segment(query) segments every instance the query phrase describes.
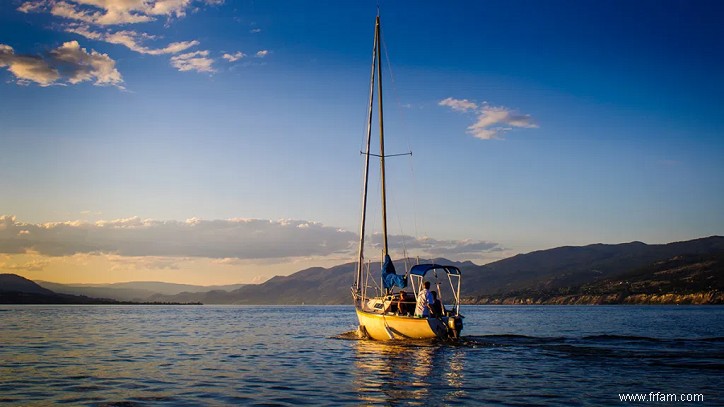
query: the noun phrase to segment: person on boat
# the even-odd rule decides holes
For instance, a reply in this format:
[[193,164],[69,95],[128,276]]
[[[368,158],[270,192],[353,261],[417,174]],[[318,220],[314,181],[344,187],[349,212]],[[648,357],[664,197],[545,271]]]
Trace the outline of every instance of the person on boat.
[[425,280],[424,284],[424,288],[420,290],[418,294],[416,303],[415,316],[422,317],[427,317],[430,315],[431,305],[435,302],[429,289],[430,287],[430,282]]
[[384,313],[390,313],[403,314],[403,303],[405,296],[405,292],[400,290],[399,295],[395,293],[395,297],[390,297],[389,303],[387,303]]
[[439,317],[443,315],[443,310],[444,312],[443,306],[440,300],[438,299],[436,291],[430,291],[430,292],[432,296],[433,300],[431,304],[431,312],[432,316],[437,317]]
[[405,301],[407,300],[405,291],[400,291],[399,294],[396,305],[397,305],[397,311],[399,315],[406,315],[410,314],[409,304]]

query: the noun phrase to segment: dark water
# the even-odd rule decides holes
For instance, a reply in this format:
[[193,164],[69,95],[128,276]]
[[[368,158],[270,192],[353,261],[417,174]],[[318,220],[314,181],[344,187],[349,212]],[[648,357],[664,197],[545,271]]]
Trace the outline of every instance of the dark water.
[[379,343],[351,339],[356,322],[352,307],[158,306],[0,306],[0,404],[23,405],[155,406],[240,405],[611,405],[652,403],[621,403],[619,393],[702,394],[704,400],[684,404],[723,405],[724,395],[724,307],[612,307],[498,306],[464,307],[465,323],[464,340],[458,343]]

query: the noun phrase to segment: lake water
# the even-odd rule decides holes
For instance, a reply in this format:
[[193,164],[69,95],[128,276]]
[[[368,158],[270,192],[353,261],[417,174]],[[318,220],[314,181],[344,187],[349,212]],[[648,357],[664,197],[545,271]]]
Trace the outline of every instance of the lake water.
[[381,343],[352,339],[356,321],[352,306],[0,306],[0,404],[27,406],[57,404],[101,406],[306,405],[621,405],[619,393],[701,395],[704,400],[685,404],[720,405],[724,402],[724,307],[662,306],[471,306],[461,309],[466,316],[462,342],[456,343]]

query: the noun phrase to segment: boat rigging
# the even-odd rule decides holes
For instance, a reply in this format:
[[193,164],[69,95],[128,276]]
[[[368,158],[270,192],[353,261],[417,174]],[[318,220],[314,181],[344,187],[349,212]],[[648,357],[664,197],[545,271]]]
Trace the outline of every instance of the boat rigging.
[[[364,153],[364,173],[362,197],[362,213],[360,225],[360,238],[355,279],[352,288],[352,296],[359,322],[358,331],[360,335],[376,340],[452,338],[458,338],[463,327],[460,303],[461,272],[458,268],[450,265],[430,264],[417,264],[403,275],[398,275],[389,253],[387,223],[387,191],[385,179],[385,158],[403,155],[413,155],[410,153],[386,155],[383,113],[380,16],[378,12],[375,23],[366,132],[366,147]],[[378,157],[380,162],[381,192],[382,251],[381,272],[381,285],[371,296],[367,283],[371,270],[369,264],[365,267],[364,247],[367,216],[367,201],[370,166],[370,157]],[[416,301],[417,296],[423,297],[422,302],[428,302],[427,288],[430,274],[435,277],[439,304],[438,312],[431,305],[429,310]],[[379,127],[379,154],[370,153],[375,102],[375,84],[377,89],[377,115]],[[442,305],[443,292],[450,296],[449,309]],[[438,272],[448,279],[449,286],[440,286]],[[409,282],[412,292],[408,293],[401,289],[407,288]],[[394,291],[395,287],[399,288],[398,292]]]

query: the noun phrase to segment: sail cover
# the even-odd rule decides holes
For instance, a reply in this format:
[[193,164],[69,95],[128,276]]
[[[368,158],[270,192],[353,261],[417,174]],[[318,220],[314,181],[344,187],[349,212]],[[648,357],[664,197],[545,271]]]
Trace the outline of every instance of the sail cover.
[[389,255],[385,255],[384,265],[383,263],[382,270],[383,284],[385,289],[390,289],[397,286],[404,289],[407,285],[407,280],[405,276],[397,275],[395,269],[394,265]]

